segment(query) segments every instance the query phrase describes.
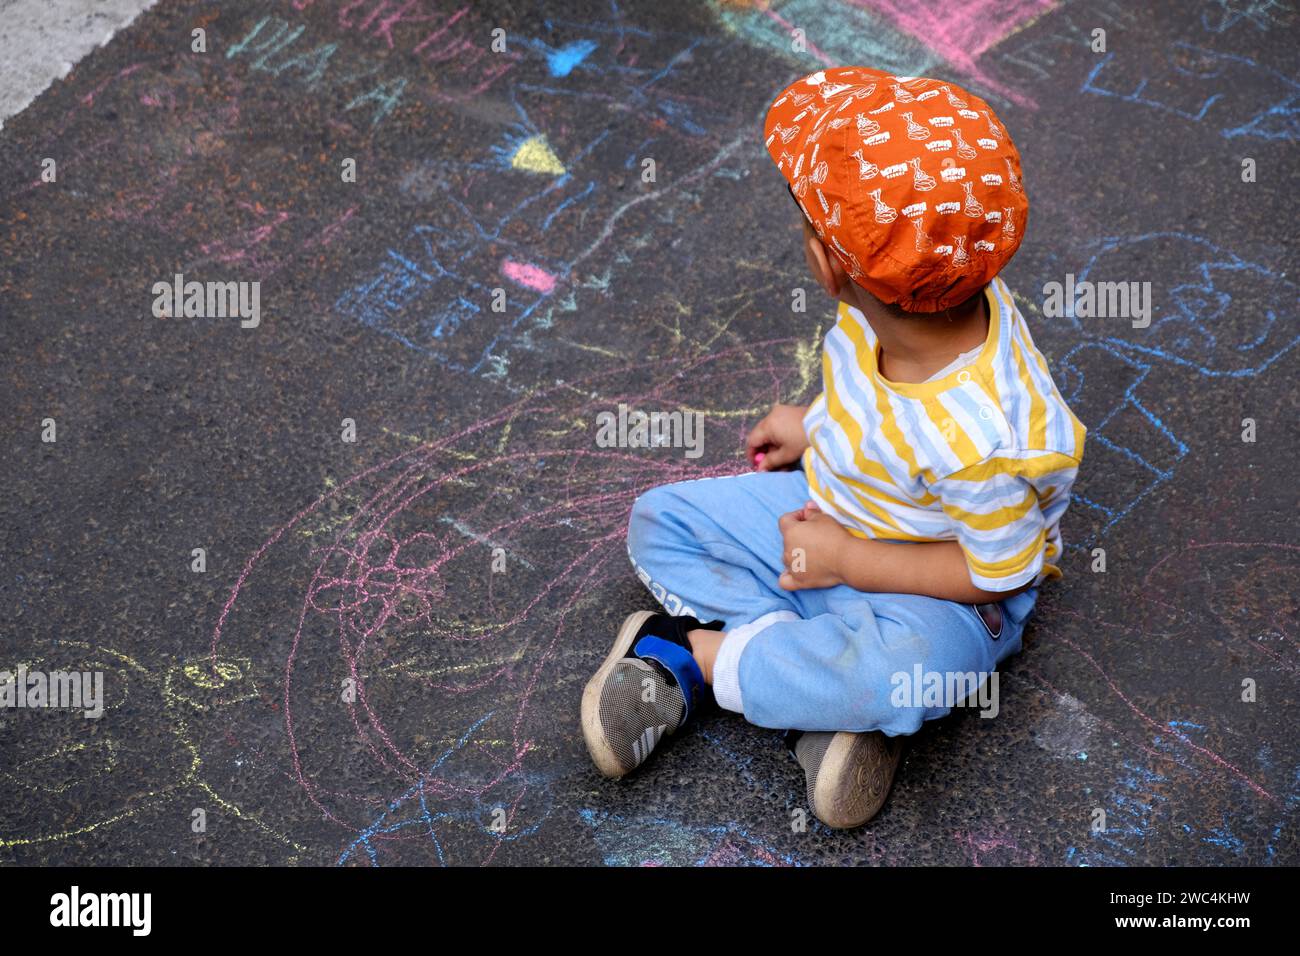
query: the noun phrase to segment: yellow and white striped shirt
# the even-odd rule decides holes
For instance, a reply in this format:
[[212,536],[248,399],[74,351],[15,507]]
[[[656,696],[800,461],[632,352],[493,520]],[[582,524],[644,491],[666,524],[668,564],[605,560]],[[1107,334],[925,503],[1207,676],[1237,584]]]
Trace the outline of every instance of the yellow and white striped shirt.
[[861,311],[841,303],[837,322],[823,341],[823,391],[803,419],[810,444],[803,461],[813,501],[859,536],[896,541],[956,540],[964,550],[973,585],[988,591],[1007,591],[1061,574],[1054,562],[1063,552],[1059,528],[1083,452],[1085,429],[1063,400],[1004,282],[996,278],[986,289],[990,318],[987,342],[972,362],[925,383],[893,383],[879,372],[877,338]]

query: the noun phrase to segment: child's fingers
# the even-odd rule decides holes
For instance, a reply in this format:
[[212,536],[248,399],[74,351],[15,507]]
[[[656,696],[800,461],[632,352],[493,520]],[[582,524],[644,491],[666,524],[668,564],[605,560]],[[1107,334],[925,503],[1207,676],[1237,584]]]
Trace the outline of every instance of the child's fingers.
[[791,455],[788,449],[780,445],[771,445],[764,449],[764,458],[758,465],[759,471],[770,471],[785,467],[795,461],[797,456]]
[[786,571],[781,574],[778,580],[779,586],[786,590],[797,590],[802,587],[792,573]]

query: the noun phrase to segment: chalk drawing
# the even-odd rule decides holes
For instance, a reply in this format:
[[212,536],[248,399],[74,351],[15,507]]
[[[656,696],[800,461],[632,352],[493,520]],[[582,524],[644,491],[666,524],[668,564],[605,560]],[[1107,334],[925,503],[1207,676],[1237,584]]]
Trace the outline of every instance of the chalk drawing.
[[[126,653],[80,641],[59,640],[40,661],[49,669],[100,671],[105,675],[105,714],[96,723],[92,742],[75,739],[85,724],[44,719],[23,721],[22,731],[4,751],[0,775],[42,793],[41,817],[10,818],[0,843],[2,849],[60,843],[134,822],[140,815],[167,811],[184,821],[196,805],[220,812],[236,828],[248,827],[296,854],[307,850],[257,813],[248,811],[210,782],[209,770],[215,726],[240,708],[263,700],[247,659],[205,656],[200,662],[182,662],[159,672]],[[148,739],[117,731],[123,714],[153,709],[161,715]]]
[[[337,90],[350,86],[353,90],[352,98],[342,109],[343,114],[364,107],[370,110],[370,128],[375,127],[400,104],[407,82],[406,77],[394,77],[376,82],[369,79],[378,69],[378,64],[364,63],[361,73],[343,72],[332,61],[339,48],[335,43],[320,44],[308,51],[299,42],[307,28],[275,16],[267,16],[258,21],[245,36],[225,50],[227,60],[245,56],[251,71],[292,79],[314,93],[322,89]],[[358,77],[367,80],[361,87],[352,84]],[[291,47],[294,56],[287,55]]]
[[1041,17],[1040,28],[1031,31],[1032,35],[1019,36],[988,51],[986,59],[997,62],[1000,72],[1017,76],[1020,86],[1029,86],[1053,78],[1060,56],[1082,51],[1091,57],[1092,30],[1101,27],[1112,33],[1132,28],[1137,20],[1134,10],[1116,0],[1089,2],[1083,10],[1076,11],[1071,8],[1079,5],[1077,0],[1062,0],[1050,16]]
[[509,155],[511,168],[547,175],[564,175],[566,171],[564,166],[546,141],[544,136],[534,134],[518,144]]
[[[516,68],[524,57],[513,38],[504,50],[494,50],[490,42],[492,29],[496,26],[468,3],[451,10],[437,0],[402,0],[401,4],[386,0],[323,0],[320,6],[333,6],[339,9],[332,25],[343,35],[360,38],[439,67],[419,80],[431,97],[460,104],[481,95]],[[542,51],[557,68],[577,66],[581,59],[575,49],[548,50]],[[294,9],[304,9],[312,3],[294,1]]]
[[[459,432],[416,444],[395,433],[401,452],[328,488],[281,527],[248,559],[214,626],[211,646],[217,662],[252,656],[259,672],[278,683],[286,751],[235,776],[283,779],[300,792],[251,787],[277,806],[311,804],[341,835],[338,863],[487,863],[512,842],[536,835],[550,814],[554,745],[533,729],[537,692],[549,686],[558,659],[590,645],[575,639],[572,619],[626,569],[625,526],[630,503],[646,488],[677,479],[733,473],[745,469],[741,458],[704,468],[673,458],[595,449],[591,437],[595,416],[613,398],[667,409],[700,402],[699,380],[714,382],[720,394],[763,398],[708,410],[705,421],[714,442],[734,443],[733,422],[754,417],[771,387],[800,383],[800,364],[788,357],[800,343],[779,339],[680,362],[680,372],[640,394],[626,395],[627,368],[619,366],[534,392]],[[283,587],[283,574],[266,571],[305,560],[308,569],[296,577],[302,600],[269,618],[241,610],[267,586]],[[731,831],[713,835],[702,856],[715,862],[773,862],[778,857]],[[241,738],[259,711],[234,712],[227,726]],[[363,799],[378,778],[392,795],[376,808]],[[345,677],[355,682],[355,701],[340,701],[331,682]],[[492,547],[503,547],[510,574],[491,574]],[[320,745],[322,735],[355,739],[347,748]],[[265,636],[269,629],[282,636],[274,657]],[[321,671],[329,649],[337,655],[337,666]],[[551,423],[576,422],[577,428],[554,429]],[[342,766],[332,762],[340,752],[351,755]],[[505,829],[490,826],[504,812]],[[409,715],[423,715],[414,730]]]
[[[694,113],[677,109],[678,99],[656,92],[699,41],[682,38],[682,47],[659,66],[642,63],[634,70],[612,72],[619,85],[608,82],[613,66],[594,57],[585,62],[592,72],[604,71],[599,93],[518,85],[511,88],[510,101],[517,117],[503,143],[489,149],[493,160],[470,163],[464,173],[509,169],[549,174],[545,183],[504,211],[477,213],[450,189],[445,197],[444,225],[417,225],[400,245],[390,248],[375,272],[337,298],[335,311],[453,369],[492,378],[514,389],[508,379],[511,350],[535,348],[536,335],[549,329],[554,309],[576,310],[574,298],[559,295],[583,282],[579,267],[607,245],[618,220],[643,203],[677,204],[687,201],[684,192],[722,166],[749,137],[741,134],[723,145],[695,133]],[[557,153],[531,114],[596,102],[625,116],[626,103],[607,104],[620,88],[629,99],[654,101],[667,126],[676,126],[682,135],[673,151],[659,152],[664,166],[682,165],[685,171],[652,188],[627,196],[608,183],[608,171],[625,163],[611,151],[608,128],[591,135],[571,153]],[[595,223],[558,241],[552,228],[560,216],[579,214]],[[505,312],[489,311],[493,290],[508,286]],[[610,272],[631,262],[625,251],[606,267],[605,285]],[[483,190],[481,205],[494,208],[499,197],[494,190]],[[542,142],[552,151],[549,159],[540,153]]]
[[604,852],[604,864],[612,866],[799,866],[792,856],[779,852],[754,837],[738,824],[690,825],[672,820],[649,817],[629,817],[583,808],[579,813],[581,818],[592,830],[598,844]]
[[[864,64],[902,76],[928,75],[946,70],[958,72],[976,92],[1029,108],[1037,106],[1032,97],[1001,82],[982,67],[981,56],[1055,6],[1054,0],[981,0],[957,4],[939,0],[797,0],[741,6],[718,0],[710,0],[709,7],[722,25],[750,43],[806,67]],[[795,51],[791,33],[796,27],[804,31],[806,52]]]
[[1213,0],[1201,14],[1201,22],[1206,30],[1215,33],[1223,33],[1242,23],[1248,23],[1261,33],[1270,31],[1275,25],[1288,25],[1292,20],[1293,8],[1278,0]]
[[1132,329],[1129,320],[1078,318],[1070,304],[1064,321],[1085,340],[1065,353],[1056,376],[1063,395],[1089,427],[1089,466],[1081,475],[1073,496],[1076,504],[1099,518],[1091,532],[1067,544],[1071,550],[1089,548],[1153,492],[1172,478],[1190,449],[1142,398],[1150,375],[1191,374],[1209,379],[1254,377],[1269,369],[1300,342],[1293,317],[1300,298],[1296,284],[1265,267],[1243,259],[1200,236],[1172,231],[1098,240],[1092,255],[1073,271],[1080,280],[1102,281],[1130,274],[1134,257],[1162,263],[1153,280],[1153,315],[1148,329]]
[[[1255,137],[1271,140],[1294,141],[1300,133],[1300,82],[1247,57],[1208,50],[1180,40],[1172,43],[1164,60],[1150,73],[1147,59],[1133,66],[1143,71],[1137,81],[1110,78],[1115,71],[1115,53],[1107,53],[1089,73],[1080,90],[1169,113],[1193,122],[1203,122],[1216,104],[1226,100],[1232,105],[1214,111],[1220,116],[1229,112],[1238,115],[1252,109],[1254,114],[1245,123],[1224,126],[1219,132],[1226,138]],[[1274,91],[1266,102],[1258,103],[1261,84],[1254,81],[1262,75],[1271,78]],[[1169,91],[1158,96],[1152,89]]]

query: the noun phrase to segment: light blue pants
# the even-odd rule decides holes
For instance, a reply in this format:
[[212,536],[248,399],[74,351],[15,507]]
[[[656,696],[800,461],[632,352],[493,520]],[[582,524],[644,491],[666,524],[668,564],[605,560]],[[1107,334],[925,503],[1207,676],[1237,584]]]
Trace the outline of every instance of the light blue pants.
[[917,595],[861,592],[845,586],[785,592],[776,582],[783,569],[779,516],[802,507],[809,495],[803,471],[791,471],[695,480],[650,489],[635,501],[629,523],[628,550],[638,575],[668,612],[724,621],[726,634],[714,668],[713,688],[720,707],[743,714],[752,724],[777,729],[848,731],[880,730],[890,735],[913,734],[925,720],[945,716],[957,701],[925,694],[920,684],[991,674],[1002,660],[1021,649],[1021,634],[1037,598],[1034,588],[993,606],[988,623],[973,606]]

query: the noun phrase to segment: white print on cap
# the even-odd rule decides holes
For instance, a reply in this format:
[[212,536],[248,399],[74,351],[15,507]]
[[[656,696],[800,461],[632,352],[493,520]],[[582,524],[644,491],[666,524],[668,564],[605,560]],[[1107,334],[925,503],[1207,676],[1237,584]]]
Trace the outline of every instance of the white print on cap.
[[916,234],[914,247],[916,252],[924,252],[930,250],[933,245],[933,241],[922,226],[922,222],[920,217],[916,217],[911,219]]
[[977,138],[977,144],[981,147],[987,150],[997,150],[998,144],[996,140],[989,138]]
[[946,151],[952,148],[952,141],[946,139],[942,140],[935,140],[925,144],[927,150],[934,152]]
[[968,264],[970,260],[965,247],[966,236],[954,236],[955,248],[953,254],[952,261],[955,266],[964,266]]
[[927,100],[937,96],[941,93],[939,90],[930,90],[920,94],[916,98],[918,102]]
[[981,174],[980,180],[987,186],[999,186],[1003,184],[1003,179],[999,174],[991,173]]
[[960,109],[959,114],[964,118],[973,120],[979,118],[979,114],[968,109]]
[[887,179],[897,178],[907,172],[908,167],[908,163],[899,163],[887,167],[881,170],[881,175]]
[[857,131],[860,136],[865,137],[874,135],[880,131],[880,126],[878,122],[870,119],[863,114],[859,113],[855,118]]
[[909,139],[918,140],[922,140],[927,139],[931,135],[929,130],[914,121],[912,112],[905,112],[901,114],[907,122],[907,134]]
[[808,85],[819,86],[827,81],[824,71],[819,71],[811,75],[806,78],[805,81]]
[[985,214],[985,220],[992,223],[1000,222],[1002,217],[1002,213],[992,209]]
[[927,207],[927,202],[921,201],[906,206],[901,210],[904,216],[910,218],[915,218],[921,216],[925,211]]
[[861,149],[851,154],[852,158],[858,159],[859,165],[859,175],[861,180],[865,180],[873,178],[879,173],[879,168],[875,165],[864,159]]
[[868,111],[870,114],[875,115],[883,113],[893,109],[895,104],[893,101],[887,103],[876,109]]
[[990,132],[994,138],[1000,141],[1004,135],[1002,131],[997,125],[988,111],[980,111],[986,118],[988,122],[988,127]]
[[985,240],[977,240],[974,244],[974,249],[978,251],[992,252],[995,247],[993,242]]
[[937,116],[929,119],[930,125],[936,127],[951,127],[954,123],[954,119],[950,116]]
[[965,140],[960,129],[955,129],[954,134],[958,145],[957,154],[960,158],[967,160],[975,159],[978,154],[975,149],[971,147]]
[[953,182],[958,181],[964,178],[966,173],[965,167],[954,167],[945,168],[941,172],[941,177],[944,182]]
[[897,217],[897,211],[881,200],[881,189],[874,189],[870,194],[875,201],[874,210],[874,217],[876,222],[880,224],[887,224],[893,222]]
[[961,203],[950,201],[937,204],[936,209],[937,214],[951,214],[960,211],[961,207]]
[[869,146],[873,146],[882,144],[888,141],[891,135],[889,131],[885,131],[869,137],[864,140],[864,145]]
[[936,246],[932,249],[935,255],[944,256],[952,255],[953,247],[945,244]]
[[946,84],[939,88],[946,93],[950,105],[956,108],[963,109],[967,106],[966,102],[958,98]]
[[920,157],[916,157],[909,161],[914,171],[914,178],[913,185],[916,190],[922,192],[928,191],[934,189],[936,185],[936,181],[922,170],[920,166]]

